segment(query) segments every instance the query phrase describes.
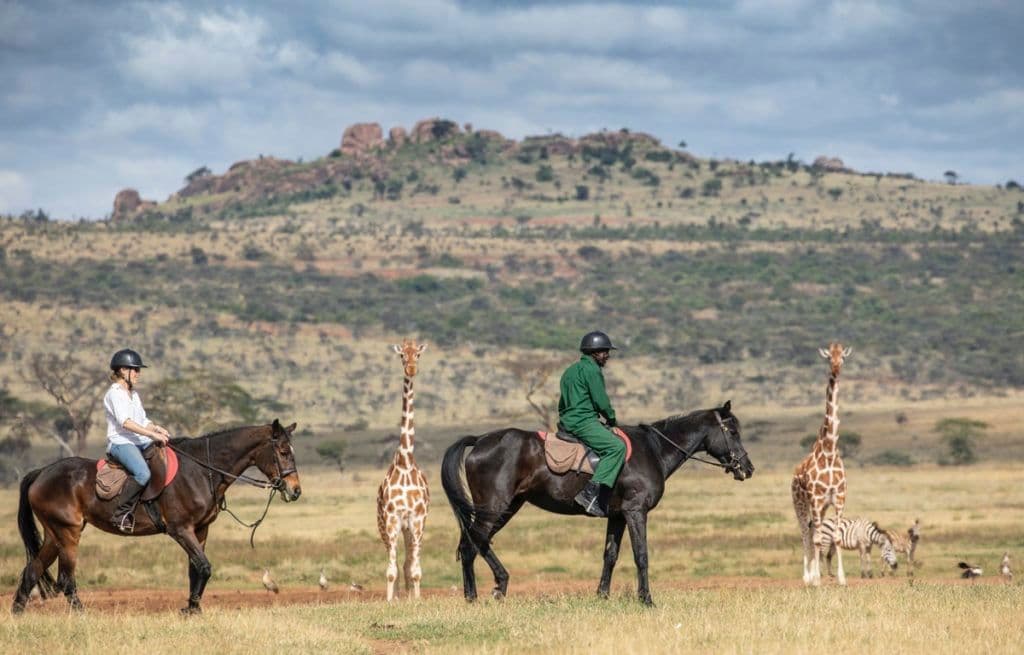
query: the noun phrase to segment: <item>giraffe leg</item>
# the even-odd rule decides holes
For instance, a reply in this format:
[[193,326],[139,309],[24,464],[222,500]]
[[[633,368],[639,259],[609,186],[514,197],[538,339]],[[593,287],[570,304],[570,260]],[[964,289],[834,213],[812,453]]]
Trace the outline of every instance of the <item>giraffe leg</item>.
[[387,602],[392,602],[397,594],[398,580],[397,550],[400,528],[397,516],[392,515],[387,518],[387,535],[386,544],[388,551],[388,562],[386,572],[386,590]]
[[803,551],[803,580],[806,586],[810,584],[810,564],[812,548],[810,526],[810,518],[805,503],[798,490],[794,489],[794,505],[797,521],[801,531],[801,535]]
[[[819,512],[813,512],[811,527],[811,539],[813,546],[813,558],[811,561],[810,582],[811,586],[820,586],[821,582],[821,561],[823,556],[823,552],[821,528],[821,516]],[[841,549],[837,549],[837,556],[839,563],[839,571],[842,572],[842,566]]]
[[[842,549],[837,549],[837,581],[839,585],[844,586],[848,583],[847,582],[843,564]],[[837,503],[836,507],[837,525],[842,520],[843,512],[843,506],[841,503]]]
[[406,582],[407,590],[411,580],[412,592],[412,598],[418,600],[420,596],[420,585],[422,574],[420,553],[425,522],[425,515],[412,519],[410,527],[406,534],[406,555],[407,559],[406,572]]

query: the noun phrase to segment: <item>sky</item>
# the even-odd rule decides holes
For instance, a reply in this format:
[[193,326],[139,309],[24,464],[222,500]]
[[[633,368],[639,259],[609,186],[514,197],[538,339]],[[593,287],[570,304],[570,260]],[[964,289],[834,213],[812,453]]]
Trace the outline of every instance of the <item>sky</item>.
[[183,186],[185,175],[205,165],[219,175],[235,162],[264,155],[309,161],[338,148],[345,127],[362,121],[409,128],[418,120],[437,116],[514,138],[555,133],[576,137],[604,129],[646,132],[674,148],[682,141],[694,156],[757,161],[834,156],[859,171],[911,173],[923,179],[940,180],[952,170],[962,183],[993,184],[1024,180],[1024,6],[1019,0],[820,0],[732,0],[677,3],[540,1],[522,2],[429,0],[212,2],[0,0],[0,215],[42,209],[55,219],[104,218],[120,188],[136,188],[144,198],[161,201]]

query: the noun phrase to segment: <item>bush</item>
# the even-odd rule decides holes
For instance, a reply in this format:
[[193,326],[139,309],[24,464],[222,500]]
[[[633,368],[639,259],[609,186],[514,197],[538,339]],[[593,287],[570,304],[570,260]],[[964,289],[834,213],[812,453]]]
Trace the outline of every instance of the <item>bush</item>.
[[550,182],[554,180],[554,173],[553,169],[550,165],[544,164],[539,167],[535,175],[536,180],[539,182]]
[[579,201],[585,201],[589,199],[589,187],[586,185],[577,185],[575,188],[575,199]]
[[702,186],[702,195],[707,197],[716,196],[720,194],[723,185],[721,179],[717,178],[712,178],[704,182]]
[[981,421],[959,417],[940,420],[935,424],[934,431],[939,434],[948,449],[947,456],[941,456],[937,462],[942,465],[964,465],[973,463],[978,460],[974,450],[976,438],[982,436],[988,424]]
[[877,454],[870,458],[869,463],[873,465],[884,466],[889,466],[908,467],[913,465],[914,461],[907,453],[892,449],[888,449]]

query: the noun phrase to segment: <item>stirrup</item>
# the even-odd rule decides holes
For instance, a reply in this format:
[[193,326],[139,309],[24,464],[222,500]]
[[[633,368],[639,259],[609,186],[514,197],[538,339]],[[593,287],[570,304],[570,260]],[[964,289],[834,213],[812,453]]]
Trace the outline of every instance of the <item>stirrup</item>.
[[132,534],[134,530],[134,517],[133,512],[127,512],[121,517],[119,521],[115,519],[115,524],[119,531],[125,534]]

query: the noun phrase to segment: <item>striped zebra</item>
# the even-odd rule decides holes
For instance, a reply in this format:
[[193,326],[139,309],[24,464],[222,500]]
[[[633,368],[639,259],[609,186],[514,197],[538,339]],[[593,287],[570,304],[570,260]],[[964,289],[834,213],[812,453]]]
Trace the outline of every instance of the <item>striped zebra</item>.
[[[920,537],[920,528],[919,519],[915,519],[914,524],[907,530],[905,534],[894,531],[886,531],[895,552],[905,554],[907,564],[906,568],[908,576],[913,576],[916,563],[914,558],[917,544]],[[890,572],[895,575],[896,564],[890,564]]]
[[892,542],[887,532],[878,527],[876,522],[858,518],[842,518],[838,520],[834,517],[828,517],[822,523],[822,548],[826,553],[826,572],[831,576],[831,561],[837,545],[846,550],[858,550],[860,554],[861,570],[861,578],[874,577],[870,559],[870,553],[873,545],[879,545],[882,550],[882,558],[893,570],[898,566]]

